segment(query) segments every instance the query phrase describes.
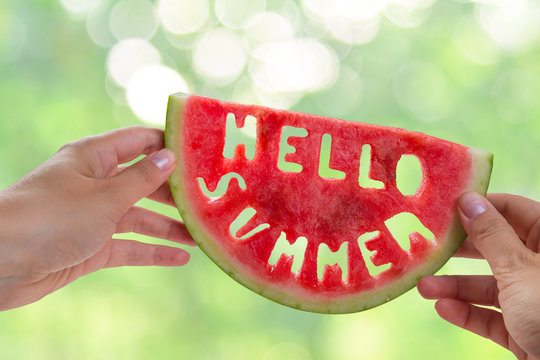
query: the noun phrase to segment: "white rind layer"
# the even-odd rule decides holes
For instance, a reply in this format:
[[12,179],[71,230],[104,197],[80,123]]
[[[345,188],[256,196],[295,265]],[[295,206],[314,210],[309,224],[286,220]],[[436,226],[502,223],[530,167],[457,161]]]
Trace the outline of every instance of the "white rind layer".
[[[250,289],[271,300],[287,306],[307,311],[322,313],[347,313],[365,310],[379,305],[397,297],[414,287],[420,278],[433,274],[440,269],[457,250],[466,236],[456,213],[448,230],[440,245],[424,263],[411,270],[406,274],[385,286],[366,291],[337,298],[333,297],[315,297],[299,287],[287,287],[263,283],[245,275],[251,273],[248,268],[243,269],[241,264],[228,261],[209,234],[205,232],[203,223],[196,218],[185,198],[181,174],[184,160],[180,150],[182,146],[180,132],[184,101],[190,95],[182,94],[174,94],[169,98],[165,136],[165,146],[175,152],[177,162],[177,166],[170,179],[171,190],[179,212],[189,231],[200,247],[221,269],[238,282]],[[472,170],[471,179],[464,191],[475,191],[485,195],[489,184],[492,166],[493,154],[480,149],[468,148],[472,158]]]

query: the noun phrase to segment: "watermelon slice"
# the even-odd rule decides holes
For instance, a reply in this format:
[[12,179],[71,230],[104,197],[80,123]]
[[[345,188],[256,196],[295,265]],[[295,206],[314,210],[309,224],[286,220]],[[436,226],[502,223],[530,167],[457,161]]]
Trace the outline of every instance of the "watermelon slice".
[[[466,237],[455,211],[456,199],[467,190],[486,193],[492,168],[492,154],[416,132],[269,108],[230,103],[192,95],[174,94],[169,99],[165,137],[167,147],[176,153],[177,165],[170,179],[172,193],[181,216],[190,232],[201,248],[216,264],[239,283],[276,302],[302,310],[325,313],[344,313],[364,310],[391,300],[415,286],[420,277],[435,273],[453,254]],[[403,194],[396,180],[396,170],[402,157],[416,158],[421,166],[421,183],[416,192]],[[408,245],[400,244],[391,225],[402,217],[411,217],[427,231],[414,231],[406,234]],[[326,263],[321,274],[320,254],[323,248],[346,256],[345,264]],[[245,123],[253,124],[253,147],[245,133],[248,127]],[[296,257],[278,247],[297,247]]]

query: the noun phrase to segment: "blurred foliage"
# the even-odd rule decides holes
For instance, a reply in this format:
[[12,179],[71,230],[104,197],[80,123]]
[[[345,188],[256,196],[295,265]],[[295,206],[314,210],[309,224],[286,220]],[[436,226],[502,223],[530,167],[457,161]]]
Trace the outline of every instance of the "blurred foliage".
[[[535,161],[540,145],[540,102],[540,56],[538,4],[525,1],[501,2],[510,8],[497,11],[490,2],[409,0],[420,8],[415,17],[399,23],[389,10],[377,15],[377,27],[368,39],[352,42],[325,28],[335,26],[306,8],[325,2],[309,1],[254,1],[196,1],[188,5],[209,13],[201,24],[189,23],[193,28],[175,35],[155,19],[166,19],[158,10],[139,27],[128,22],[149,14],[144,12],[122,17],[126,2],[148,7],[146,0],[123,0],[122,8],[107,0],[3,0],[0,4],[0,187],[6,187],[52,155],[65,142],[114,128],[142,122],[135,114],[146,93],[129,100],[129,85],[115,83],[115,75],[108,60],[114,43],[136,35],[159,51],[161,64],[179,73],[178,88],[227,100],[245,101],[378,124],[402,127],[488,150],[496,155],[490,191],[517,193],[540,199],[540,163]],[[103,270],[84,278],[34,304],[0,314],[0,359],[15,359],[227,359],[455,359],[508,359],[510,354],[490,342],[439,320],[430,302],[421,299],[415,290],[379,308],[356,314],[329,316],[300,312],[271,302],[237,285],[200,252],[192,249],[192,262],[184,268],[128,268]],[[338,59],[332,71],[318,67],[315,72],[329,75],[319,83],[310,83],[310,76],[272,93],[257,81],[257,36],[270,38],[286,28],[270,28],[270,34],[257,35],[251,27],[234,23],[234,12],[223,12],[223,5],[248,11],[254,3],[287,19],[295,37],[317,41],[300,44],[314,50],[323,43],[322,58]],[[226,41],[241,45],[236,60],[222,69],[209,61],[201,42],[205,34],[224,27],[226,23]],[[452,259],[440,273],[487,273],[489,267],[478,261]],[[176,217],[176,210],[143,201],[143,205]],[[111,18],[128,21],[123,28]],[[226,54],[217,63],[229,64]]]

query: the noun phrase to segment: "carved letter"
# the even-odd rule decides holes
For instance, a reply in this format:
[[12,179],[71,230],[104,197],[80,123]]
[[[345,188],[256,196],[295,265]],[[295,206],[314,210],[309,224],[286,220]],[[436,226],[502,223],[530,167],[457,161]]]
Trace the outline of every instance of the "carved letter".
[[345,179],[345,173],[339,170],[334,169],[330,168],[332,138],[330,134],[323,134],[321,141],[321,146],[319,164],[319,176],[322,178]]
[[322,280],[326,266],[332,266],[337,264],[341,268],[342,276],[342,280],[346,279],[348,269],[347,262],[347,242],[343,242],[337,252],[332,252],[326,244],[322,243],[319,245],[317,259],[317,268],[318,278]]
[[299,164],[287,161],[285,161],[285,156],[290,153],[294,153],[297,149],[293,146],[289,145],[287,141],[289,137],[306,137],[308,134],[306,129],[289,126],[285,126],[282,128],[282,132],[280,148],[278,162],[278,169],[283,171],[294,172],[301,172],[303,167]]
[[223,156],[226,158],[232,159],[235,153],[236,147],[243,143],[245,150],[246,159],[252,160],[255,155],[256,132],[257,126],[257,119],[249,114],[244,120],[244,126],[239,128],[237,126],[235,115],[229,112],[226,119],[226,132],[225,145],[223,151]]
[[364,188],[370,188],[381,189],[384,187],[384,183],[382,181],[371,179],[369,176],[371,164],[371,146],[367,144],[363,145],[361,155],[360,161],[359,176],[359,185]]
[[433,244],[435,243],[435,238],[433,233],[422,224],[418,218],[414,214],[406,212],[402,212],[385,221],[386,226],[394,238],[402,248],[403,250],[408,251],[410,248],[410,242],[409,235],[417,231],[419,233]]
[[245,190],[246,188],[245,180],[237,173],[232,172],[226,174],[222,176],[217,185],[215,189],[212,191],[209,190],[203,178],[199,177],[197,179],[200,187],[205,195],[211,198],[216,199],[224,195],[228,188],[230,182],[233,178],[237,180],[239,185],[241,189]]
[[370,275],[375,276],[388,269],[392,265],[389,263],[378,266],[374,265],[369,255],[372,252],[368,250],[365,244],[368,241],[376,238],[380,233],[380,231],[372,231],[374,232],[363,233],[358,239],[358,244],[360,248],[364,262],[367,268]]
[[239,237],[238,238],[238,234],[239,230],[246,226],[249,222],[253,219],[257,212],[253,207],[248,207],[243,210],[231,224],[229,229],[232,236],[239,240],[245,240],[262,231],[270,227],[268,223],[260,224],[256,227],[250,231]]
[[423,178],[422,166],[420,160],[414,155],[402,155],[397,164],[396,173],[396,182],[398,190],[404,195],[408,196],[415,195],[420,188]]
[[304,258],[305,253],[307,246],[307,239],[304,237],[298,237],[294,243],[290,244],[286,237],[285,232],[281,232],[269,259],[268,263],[272,265],[276,264],[278,260],[282,255],[293,256],[293,262],[291,270],[293,272],[297,272],[300,268]]

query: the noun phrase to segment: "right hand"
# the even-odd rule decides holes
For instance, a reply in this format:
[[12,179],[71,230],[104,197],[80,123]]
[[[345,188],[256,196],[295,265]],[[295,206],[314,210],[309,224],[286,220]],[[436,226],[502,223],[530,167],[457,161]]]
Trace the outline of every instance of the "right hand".
[[[440,316],[451,323],[479,335],[490,339],[513,352],[518,359],[540,359],[540,255],[538,254],[540,245],[540,203],[520,196],[504,194],[489,194],[488,200],[475,193],[466,193],[459,200],[458,211],[464,227],[468,234],[468,238],[455,256],[486,259],[493,272],[492,276],[465,275],[431,276],[421,279],[418,285],[418,290],[423,297],[438,300],[434,306]],[[501,312],[476,305],[498,307]]]

